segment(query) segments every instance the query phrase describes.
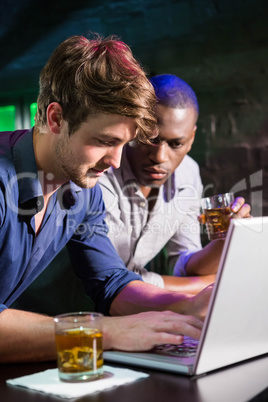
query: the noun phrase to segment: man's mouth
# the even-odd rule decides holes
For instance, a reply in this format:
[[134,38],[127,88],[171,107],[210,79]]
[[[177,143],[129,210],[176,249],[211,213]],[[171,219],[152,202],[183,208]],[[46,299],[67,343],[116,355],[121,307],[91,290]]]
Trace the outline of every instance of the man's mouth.
[[162,169],[148,168],[144,168],[143,170],[147,176],[151,177],[153,179],[157,180],[161,180],[165,178],[168,174],[168,172]]
[[103,175],[107,169],[100,169],[92,168],[88,171],[88,175],[90,176],[99,177]]

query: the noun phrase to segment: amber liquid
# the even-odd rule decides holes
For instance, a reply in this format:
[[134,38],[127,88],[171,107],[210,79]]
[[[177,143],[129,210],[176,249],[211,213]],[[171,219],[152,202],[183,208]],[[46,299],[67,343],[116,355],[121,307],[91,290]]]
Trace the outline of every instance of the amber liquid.
[[229,225],[230,221],[231,211],[230,207],[223,207],[221,208],[209,209],[205,209],[204,212],[206,219],[206,225],[208,233],[209,239],[212,240],[223,238],[225,238]]
[[[89,374],[91,375],[95,373],[102,374],[103,360],[102,337],[102,333],[98,330],[84,328],[82,329],[76,328],[78,329],[65,330],[56,334],[56,342],[58,366],[60,373],[60,377],[68,381],[72,377],[68,375],[78,373]],[[66,372],[67,376],[62,375]]]

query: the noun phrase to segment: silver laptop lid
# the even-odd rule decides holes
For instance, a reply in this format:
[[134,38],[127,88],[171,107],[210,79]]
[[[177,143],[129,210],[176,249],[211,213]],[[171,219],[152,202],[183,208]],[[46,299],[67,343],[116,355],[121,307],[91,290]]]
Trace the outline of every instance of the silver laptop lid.
[[200,374],[251,358],[268,352],[268,226],[268,217],[259,217],[247,219],[232,220],[225,243],[208,311],[199,345],[198,355],[193,370],[195,374]]
[[196,356],[189,358],[178,358],[174,356],[145,353],[108,351],[104,353],[104,358],[111,361],[145,367],[191,375],[198,375],[236,363],[268,352],[268,315],[267,311],[268,303],[268,217],[233,220],[230,225],[222,254],[216,279]]

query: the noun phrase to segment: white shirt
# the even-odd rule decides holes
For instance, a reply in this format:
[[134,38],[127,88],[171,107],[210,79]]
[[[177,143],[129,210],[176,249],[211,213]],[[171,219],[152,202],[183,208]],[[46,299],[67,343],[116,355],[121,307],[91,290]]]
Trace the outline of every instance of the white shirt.
[[198,165],[192,158],[186,155],[182,162],[165,184],[160,186],[157,199],[150,214],[148,210],[148,201],[150,196],[146,199],[140,190],[136,179],[131,169],[125,153],[123,154],[120,168],[116,169],[110,168],[99,180],[102,191],[107,213],[106,221],[109,227],[109,237],[128,269],[137,272],[143,277],[144,281],[164,287],[163,279],[159,274],[147,271],[144,267],[149,262],[165,247],[168,259],[168,267],[170,272],[177,276],[186,276],[185,267],[190,256],[195,252],[201,249],[200,232],[200,225],[197,218],[200,213],[200,200],[203,189]]

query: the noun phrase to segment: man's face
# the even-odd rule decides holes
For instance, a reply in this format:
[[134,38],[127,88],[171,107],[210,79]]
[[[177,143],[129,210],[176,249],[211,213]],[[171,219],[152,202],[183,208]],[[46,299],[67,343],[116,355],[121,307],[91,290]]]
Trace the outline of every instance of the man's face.
[[196,128],[196,114],[193,108],[181,109],[176,109],[158,105],[157,108],[157,115],[159,130],[159,136],[160,144],[147,145],[140,143],[135,140],[126,146],[127,156],[133,171],[140,185],[150,187],[158,186],[162,185],[179,165],[182,161],[184,157],[190,150],[194,139]]
[[68,131],[68,125],[66,121],[56,143],[55,152],[57,167],[57,176],[62,180],[70,180],[82,188],[90,188],[94,186],[101,175],[111,166],[118,168],[120,164],[122,149],[124,145],[135,137],[136,131],[136,124],[134,120],[130,118],[113,114],[104,114],[100,113],[93,116],[89,116],[86,122],[82,123],[78,130],[69,136]]

